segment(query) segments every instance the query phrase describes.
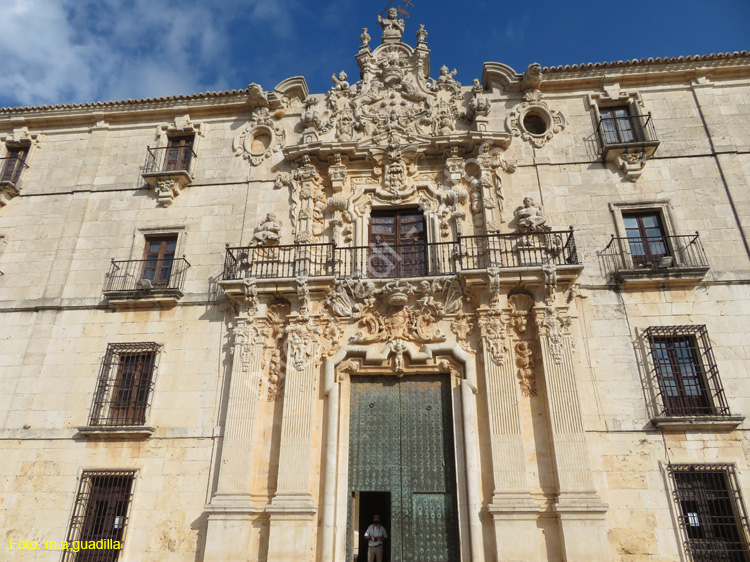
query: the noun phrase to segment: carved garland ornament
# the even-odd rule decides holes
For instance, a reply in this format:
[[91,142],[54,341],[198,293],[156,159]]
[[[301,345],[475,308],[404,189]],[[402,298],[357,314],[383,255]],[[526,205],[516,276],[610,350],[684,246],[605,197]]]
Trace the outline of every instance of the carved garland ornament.
[[285,328],[287,339],[286,345],[287,349],[287,357],[294,368],[298,371],[302,371],[310,362],[313,358],[313,347],[321,333],[320,327],[308,322],[306,323],[292,324]]
[[489,356],[496,365],[503,366],[508,353],[508,337],[504,323],[499,314],[493,314],[479,319],[479,324],[481,332],[482,343]]
[[537,323],[540,335],[546,336],[552,356],[556,364],[562,364],[564,353],[564,340],[565,334],[571,323],[570,317],[562,317],[556,309],[552,307],[545,308],[542,317],[537,319]]

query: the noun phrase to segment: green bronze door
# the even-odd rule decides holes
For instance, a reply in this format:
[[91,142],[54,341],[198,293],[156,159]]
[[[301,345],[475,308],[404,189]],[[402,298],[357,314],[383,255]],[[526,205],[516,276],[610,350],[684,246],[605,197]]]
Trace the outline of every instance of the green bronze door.
[[[459,562],[459,543],[450,380],[448,376],[417,376],[398,378],[390,376],[352,376],[349,465],[349,496],[365,492],[390,493],[390,512],[386,515],[390,537],[390,562]],[[356,548],[349,533],[347,561],[353,559],[352,552]],[[359,521],[360,536],[370,521]],[[349,530],[356,524],[350,511]],[[359,513],[369,513],[364,505]]]

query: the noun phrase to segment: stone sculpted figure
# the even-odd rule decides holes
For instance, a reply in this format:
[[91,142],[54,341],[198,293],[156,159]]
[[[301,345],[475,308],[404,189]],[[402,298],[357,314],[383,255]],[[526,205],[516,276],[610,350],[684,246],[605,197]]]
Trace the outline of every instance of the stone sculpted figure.
[[268,213],[265,218],[254,231],[253,242],[254,244],[265,245],[277,244],[280,239],[280,235],[282,224],[276,217],[275,213]]
[[388,12],[387,18],[383,18],[378,14],[378,22],[383,31],[383,39],[401,39],[403,33],[405,29],[405,20],[398,18],[397,8],[390,8]]
[[451,72],[447,66],[443,65],[440,70],[440,75],[438,79],[438,85],[440,86],[451,85],[455,83],[454,77],[455,77],[458,71],[454,68]]
[[537,396],[536,383],[533,370],[534,366],[533,356],[533,352],[529,347],[528,343],[524,341],[520,341],[515,345],[516,357],[516,364],[518,368],[517,375],[523,396]]
[[531,197],[525,197],[523,201],[523,207],[518,208],[515,212],[518,227],[521,232],[532,232],[547,231],[551,229],[546,225],[547,219],[539,207],[537,207]]
[[338,74],[337,78],[335,74],[332,74],[332,80],[335,84],[334,91],[340,91],[345,92],[350,89],[350,85],[347,79],[347,74],[343,70]]
[[522,91],[531,90],[538,90],[541,86],[543,79],[542,66],[538,63],[533,63],[528,66],[522,77],[521,86]]

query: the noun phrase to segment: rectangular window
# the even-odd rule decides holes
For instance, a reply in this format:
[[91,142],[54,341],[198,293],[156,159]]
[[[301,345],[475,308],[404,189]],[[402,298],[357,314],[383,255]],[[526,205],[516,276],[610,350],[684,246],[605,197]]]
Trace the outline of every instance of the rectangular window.
[[747,519],[733,466],[729,465],[670,465],[669,470],[672,479],[680,529],[683,537],[686,552],[693,562],[749,562],[750,552],[748,548]]
[[153,286],[164,287],[169,287],[173,268],[178,236],[175,234],[171,235],[147,236],[144,254],[144,264],[141,279],[150,281]]
[[194,135],[189,136],[169,137],[164,165],[164,171],[172,171],[189,170],[190,164],[193,154],[193,149]]
[[[114,562],[119,559],[131,501],[135,471],[83,471],[67,537],[68,549],[64,551],[63,562]],[[79,546],[77,553],[74,544]]]
[[153,386],[156,362],[160,346],[155,343],[132,343],[128,344],[109,344],[100,373],[98,385],[93,404],[90,421],[90,426],[137,426],[145,424],[147,409],[150,403],[150,397]]
[[370,229],[370,241],[368,261],[368,270],[371,277],[412,277],[425,275],[427,267],[426,258],[426,237],[424,217],[417,209],[404,209],[402,210],[374,211],[371,216]]
[[659,212],[622,213],[622,217],[634,267],[638,268],[659,266],[663,257],[671,255],[665,230]]
[[670,327],[650,327],[644,332],[648,342],[652,379],[660,401],[659,416],[697,416],[730,415],[705,326],[672,326]]
[[0,181],[6,181],[14,184],[18,182],[22,171],[25,166],[25,162],[30,146],[24,146],[22,147],[7,148],[8,155],[4,160],[4,164]]
[[615,107],[601,108],[599,110],[604,138],[606,144],[618,144],[634,142],[638,139],[637,134],[637,123],[632,119],[630,107],[629,105]]

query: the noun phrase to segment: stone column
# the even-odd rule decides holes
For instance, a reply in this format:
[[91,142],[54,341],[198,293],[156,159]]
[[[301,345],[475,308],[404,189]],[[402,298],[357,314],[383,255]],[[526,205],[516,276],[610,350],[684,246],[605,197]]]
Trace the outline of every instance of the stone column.
[[207,506],[208,522],[204,561],[246,561],[248,555],[253,520],[266,506],[254,503],[251,493],[251,482],[254,447],[254,438],[266,327],[253,323],[253,318],[237,318],[233,333],[234,339],[232,351],[233,359],[224,431],[218,473],[217,491]]
[[313,520],[316,508],[311,491],[311,469],[313,412],[316,382],[316,361],[317,341],[320,331],[308,317],[300,317],[298,321],[287,326],[286,331],[287,360],[278,466],[279,466],[276,494],[266,510],[270,515],[270,529],[268,562],[310,561],[313,548],[312,534]]
[[516,378],[516,371],[508,326],[500,311],[482,311],[479,318],[487,389],[487,403],[490,426],[490,438],[494,484],[492,503],[488,506],[495,525],[498,561],[536,560],[539,556],[536,520],[540,507],[530,494],[527,480]]
[[609,559],[604,517],[608,506],[603,503],[595,491],[583,425],[572,357],[572,338],[569,333],[570,318],[564,316],[554,307],[548,306],[537,310],[537,322],[541,347],[549,420],[559,491],[559,497],[556,509],[560,517],[564,558],[571,562],[597,562]]

